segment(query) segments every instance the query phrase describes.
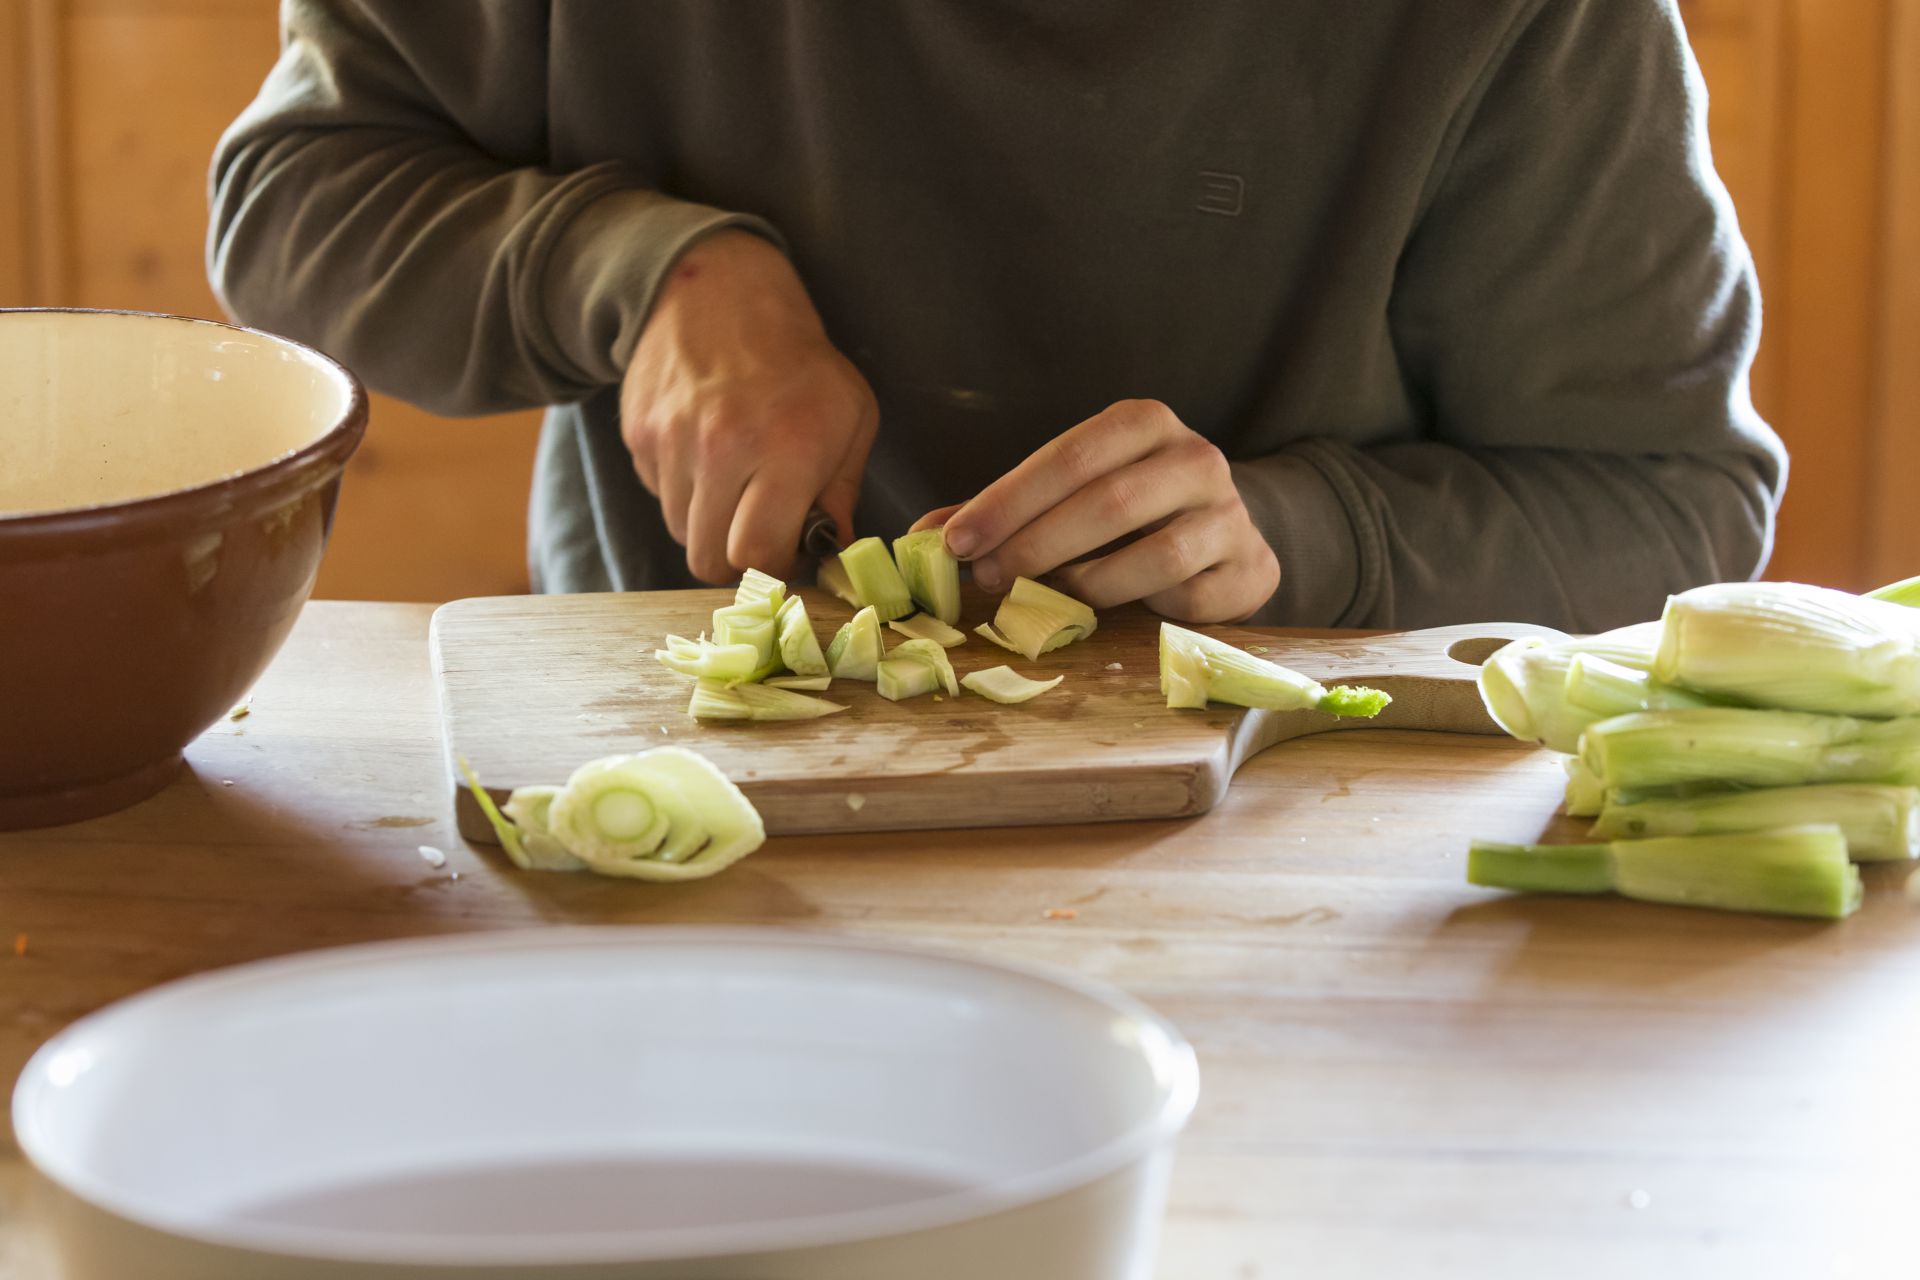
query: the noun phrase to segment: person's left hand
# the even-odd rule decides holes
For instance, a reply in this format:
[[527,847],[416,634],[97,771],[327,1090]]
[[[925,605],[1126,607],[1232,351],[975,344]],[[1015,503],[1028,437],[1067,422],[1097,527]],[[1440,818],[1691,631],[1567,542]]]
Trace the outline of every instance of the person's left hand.
[[1281,567],[1241,501],[1224,454],[1158,401],[1122,401],[1047,443],[967,503],[931,512],[915,524],[915,529],[945,525],[947,546],[956,556],[972,562],[973,581],[987,591],[1000,591],[1017,577],[1050,574],[1063,590],[1097,609],[1141,599],[1158,614],[1194,623],[1240,621],[1268,602],[1279,584]]

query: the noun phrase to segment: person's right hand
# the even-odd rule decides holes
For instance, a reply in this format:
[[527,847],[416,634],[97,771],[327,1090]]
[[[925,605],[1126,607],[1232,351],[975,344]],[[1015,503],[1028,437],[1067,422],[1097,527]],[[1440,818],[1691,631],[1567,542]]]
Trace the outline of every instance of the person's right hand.
[[622,434],[643,485],[659,499],[667,528],[686,549],[689,570],[706,583],[728,583],[749,567],[784,578],[792,567],[806,514],[816,504],[836,521],[843,541],[851,535],[853,513],[878,420],[877,403],[865,379],[831,343],[788,258],[769,241],[747,232],[728,230],[696,243],[682,256],[664,285],[630,361],[621,389]]

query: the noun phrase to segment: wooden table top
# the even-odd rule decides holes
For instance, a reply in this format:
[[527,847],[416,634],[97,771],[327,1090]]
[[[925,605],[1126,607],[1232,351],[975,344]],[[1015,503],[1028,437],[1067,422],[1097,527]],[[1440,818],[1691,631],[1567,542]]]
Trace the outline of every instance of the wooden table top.
[[[240,719],[220,723],[189,750],[190,770],[155,800],[110,818],[41,833],[0,835],[0,1080],[10,1084],[32,1049],[69,1020],[164,980],[257,957],[365,940],[564,923],[749,922],[866,933],[1057,965],[1121,985],[1172,1018],[1198,1047],[1202,1100],[1178,1158],[1159,1274],[1171,1280],[1376,1277],[1850,1276],[1912,1274],[1906,1204],[1920,1184],[1920,908],[1901,893],[1906,868],[1867,868],[1867,906],[1850,922],[1827,925],[1601,900],[1510,898],[1463,883],[1468,838],[1531,839],[1554,826],[1560,774],[1548,757],[1501,739],[1383,731],[1330,735],[1281,745],[1248,764],[1217,811],[1185,822],[779,839],[717,879],[676,886],[517,872],[495,851],[462,844],[446,803],[423,606],[314,603]],[[49,1276],[22,1208],[29,1180],[7,1133],[0,1137],[0,1280]],[[440,870],[417,853],[424,843],[447,852]]]

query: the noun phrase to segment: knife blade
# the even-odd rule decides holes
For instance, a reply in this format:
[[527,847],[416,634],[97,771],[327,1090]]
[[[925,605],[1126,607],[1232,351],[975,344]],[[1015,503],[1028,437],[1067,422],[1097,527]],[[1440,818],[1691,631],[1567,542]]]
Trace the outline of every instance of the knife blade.
[[803,524],[799,545],[802,554],[817,559],[836,554],[842,549],[835,519],[819,508],[814,506],[809,512]]

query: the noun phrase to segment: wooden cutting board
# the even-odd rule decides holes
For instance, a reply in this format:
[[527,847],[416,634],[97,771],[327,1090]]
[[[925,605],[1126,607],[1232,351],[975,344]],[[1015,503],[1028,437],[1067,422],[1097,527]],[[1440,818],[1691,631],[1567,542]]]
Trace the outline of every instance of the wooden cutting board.
[[[1318,732],[1374,727],[1496,734],[1474,686],[1478,661],[1513,637],[1559,634],[1528,624],[1484,624],[1400,634],[1317,636],[1232,627],[1203,630],[1326,682],[1360,683],[1387,690],[1395,701],[1374,721],[1340,720],[1312,711],[1169,710],[1157,685],[1157,617],[1138,607],[1107,611],[1093,637],[1030,663],[976,636],[949,652],[958,673],[1006,664],[1033,678],[1065,674],[1062,685],[1026,704],[1002,707],[971,694],[888,703],[871,684],[837,680],[824,697],[849,709],[814,721],[772,724],[696,722],[685,713],[692,682],[658,664],[651,655],[666,634],[698,635],[731,591],[702,591],[467,599],[445,605],[434,615],[431,642],[456,812],[465,837],[491,843],[492,834],[452,764],[462,754],[497,797],[520,785],[563,782],[577,765],[596,757],[672,743],[700,750],[742,787],[774,834],[1066,823],[1189,816],[1216,805],[1242,761],[1276,742]],[[829,595],[802,589],[823,645],[853,611]],[[991,601],[969,598],[966,625],[989,619]]]

